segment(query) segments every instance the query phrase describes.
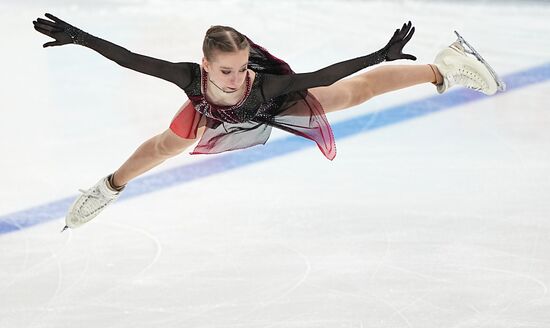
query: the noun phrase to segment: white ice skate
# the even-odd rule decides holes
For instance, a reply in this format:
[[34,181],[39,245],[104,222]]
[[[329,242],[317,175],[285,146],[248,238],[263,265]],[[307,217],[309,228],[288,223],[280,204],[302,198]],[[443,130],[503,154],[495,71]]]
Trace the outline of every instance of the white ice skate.
[[492,95],[498,91],[504,91],[506,87],[504,83],[490,66],[476,50],[456,31],[454,32],[459,38],[452,44],[438,53],[434,61],[435,65],[443,76],[443,83],[437,85],[437,92],[442,93],[454,85],[461,85],[468,88],[473,89],[488,95]]
[[119,197],[121,191],[114,191],[107,185],[109,184],[108,179],[110,177],[105,177],[96,183],[94,186],[87,190],[78,190],[83,193],[74,202],[70,208],[66,217],[66,225],[62,231],[68,228],[72,228],[73,229],[81,226],[94,218],[108,205],[114,201]]

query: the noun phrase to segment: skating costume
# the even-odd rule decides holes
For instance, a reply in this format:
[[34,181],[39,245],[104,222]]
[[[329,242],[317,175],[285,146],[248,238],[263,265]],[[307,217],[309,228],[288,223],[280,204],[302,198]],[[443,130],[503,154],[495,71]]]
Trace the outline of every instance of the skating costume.
[[[249,75],[245,80],[246,87],[245,96],[234,106],[218,106],[210,103],[206,100],[202,90],[206,90],[207,78],[207,72],[201,69],[197,63],[192,65],[192,82],[184,89],[190,100],[183,106],[170,125],[171,130],[181,137],[191,139],[196,137],[198,125],[202,115],[206,116],[206,129],[194,150],[190,154],[209,154],[245,148],[260,144],[265,144],[270,136],[272,127],[278,128],[299,136],[307,138],[317,143],[320,150],[330,161],[336,156],[336,147],[333,134],[322,107],[315,97],[306,90],[296,90],[291,87],[291,83],[284,83],[278,87],[276,83],[270,83],[268,74],[281,75],[289,75],[294,73],[287,63],[275,57],[263,48],[257,45],[249,39],[250,51],[248,67],[256,73],[255,80],[251,84]],[[280,90],[284,84],[292,91]]]
[[197,136],[197,129],[202,115],[206,116],[206,129],[196,147],[191,154],[210,154],[245,148],[266,143],[273,127],[277,128],[314,141],[325,156],[331,160],[336,156],[336,148],[333,134],[321,105],[307,89],[320,86],[327,86],[364,68],[384,61],[386,53],[385,48],[371,54],[334,64],[314,72],[295,74],[288,64],[272,55],[266,50],[249,39],[250,49],[248,68],[257,73],[253,82],[248,84],[245,95],[239,103],[233,106],[220,106],[207,102],[201,88],[206,91],[206,72],[201,70],[199,64],[187,62],[174,63],[134,53],[122,47],[79,30],[75,32],[74,42],[92,49],[122,66],[175,83],[186,92],[190,101],[184,104],[170,125],[171,130],[181,137],[193,139]]

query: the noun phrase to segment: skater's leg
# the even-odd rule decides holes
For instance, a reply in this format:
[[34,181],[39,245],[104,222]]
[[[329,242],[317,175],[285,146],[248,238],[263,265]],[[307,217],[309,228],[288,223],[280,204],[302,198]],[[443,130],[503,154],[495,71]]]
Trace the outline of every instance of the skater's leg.
[[308,90],[316,97],[323,107],[325,113],[337,111],[358,105],[378,95],[389,92],[423,83],[441,83],[442,77],[437,69],[434,65],[388,65],[378,67],[374,69],[356,76],[338,81],[330,86],[313,88]]
[[[182,118],[188,118],[197,119],[197,125],[192,124],[192,128],[197,126],[197,133],[183,135],[197,135],[192,139],[182,138],[171,130],[172,124],[168,130],[148,140],[141,145],[115,173],[101,179],[93,186],[87,190],[81,190],[82,194],[75,200],[69,209],[66,219],[66,225],[64,229],[79,227],[94,218],[110,204],[117,199],[127,182],[140,175],[163,162],[167,159],[180,153],[190,146],[201,137],[205,130],[206,120],[204,116],[198,116],[188,115]],[[181,107],[189,112],[180,111],[178,114],[183,113],[194,114],[194,108],[185,106]],[[176,116],[173,121],[177,123],[180,117]]]
[[198,140],[203,134],[205,127],[205,121],[204,116],[199,124],[196,139],[185,139],[180,137],[169,129],[158,135],[153,137],[142,144],[112,176],[110,182],[114,188],[123,186],[131,180],[165,161],[167,159],[179,154]]

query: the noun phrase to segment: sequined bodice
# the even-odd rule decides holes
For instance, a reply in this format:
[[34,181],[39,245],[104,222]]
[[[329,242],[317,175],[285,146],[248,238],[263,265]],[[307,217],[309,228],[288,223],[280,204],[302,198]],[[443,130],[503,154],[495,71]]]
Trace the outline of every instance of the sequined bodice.
[[243,98],[237,104],[230,106],[224,106],[218,105],[208,102],[202,90],[206,90],[207,80],[207,73],[203,70],[201,75],[201,67],[196,63],[193,69],[193,81],[184,89],[189,98],[197,111],[212,119],[222,122],[231,123],[242,123],[252,120],[257,114],[263,99],[261,93],[262,74],[257,73],[253,82],[249,82],[251,77],[247,76],[246,82],[246,89]]

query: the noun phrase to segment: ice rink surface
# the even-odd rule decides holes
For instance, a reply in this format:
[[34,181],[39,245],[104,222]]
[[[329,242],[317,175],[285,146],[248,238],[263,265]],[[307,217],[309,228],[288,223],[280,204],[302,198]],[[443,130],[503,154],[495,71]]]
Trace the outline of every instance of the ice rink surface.
[[[0,1],[2,119],[0,123],[0,328],[55,327],[266,327],[427,327],[550,327],[550,23],[550,4],[540,2],[315,1],[233,1],[107,0],[99,1]],[[210,25],[223,24],[235,27],[300,72],[315,70],[333,63],[373,52],[386,44],[396,28],[410,19],[418,31],[405,49],[418,57],[417,63],[431,63],[438,50],[454,41],[454,28],[476,47],[509,84],[509,91],[490,98],[459,88],[441,96],[428,84],[386,94],[354,108],[327,115],[336,135],[338,154],[333,162],[326,160],[313,143],[276,130],[267,145],[221,155],[177,156],[130,184],[122,198],[86,226],[60,234],[67,206],[81,188],[86,188],[115,169],[146,139],[163,131],[186,98],[184,92],[167,82],[122,68],[89,49],[73,45],[43,49],[41,45],[51,40],[33,30],[31,21],[49,12],[88,32],[142,54],[173,61],[200,61],[203,34]]]

